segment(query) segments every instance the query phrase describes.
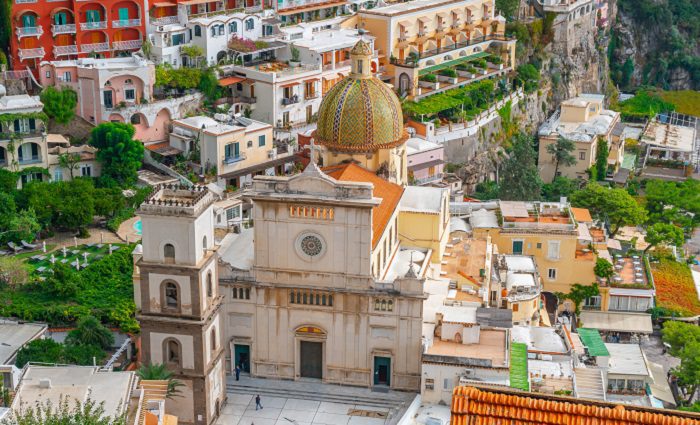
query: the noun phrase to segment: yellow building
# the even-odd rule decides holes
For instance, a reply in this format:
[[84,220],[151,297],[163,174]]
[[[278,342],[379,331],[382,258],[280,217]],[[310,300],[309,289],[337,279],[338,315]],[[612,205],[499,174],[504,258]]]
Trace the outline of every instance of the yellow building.
[[321,159],[324,166],[336,165],[345,162],[354,162],[394,183],[406,185],[408,180],[406,142],[408,136],[404,126],[400,101],[388,86],[371,74],[372,51],[369,43],[360,40],[350,52],[352,66],[350,75],[338,83],[325,95],[319,109],[317,130],[313,134],[314,141],[322,146]]
[[[613,138],[613,130],[620,120],[620,113],[604,109],[604,96],[595,94],[583,94],[575,98],[562,102],[560,111],[555,113],[552,117],[539,128],[539,156],[538,167],[541,178],[546,182],[551,182],[557,175],[572,178],[588,179],[587,172],[596,162],[597,147],[600,139],[606,141],[609,149],[608,166],[613,172],[617,170],[622,161],[624,154],[624,143]],[[573,166],[557,165],[553,155],[547,152],[547,147],[557,142],[560,136],[575,142],[575,149],[572,153],[577,161]]]
[[444,255],[449,236],[449,190],[440,188],[413,186],[407,186],[400,202],[399,223],[399,239],[404,245],[432,249],[431,263],[439,263]]
[[596,281],[594,270],[596,254],[589,249],[589,241],[584,241],[580,233],[585,226],[580,226],[568,203],[548,202],[524,202],[498,201],[491,209],[475,207],[469,219],[475,237],[483,237],[490,236],[501,254],[529,255],[533,257],[542,276],[544,291],[569,293],[571,285],[576,283],[587,285]]
[[531,256],[523,255],[498,255],[495,262],[496,274],[498,278],[496,284],[492,285],[492,289],[500,289],[500,293],[491,293],[491,298],[497,297],[500,302],[500,307],[510,309],[513,315],[512,320],[515,325],[539,325],[541,316],[546,318],[546,314],[541,313],[541,297],[542,284],[535,259]]
[[200,164],[204,172],[215,170],[217,178],[228,186],[240,188],[244,183],[252,181],[253,176],[263,174],[270,175],[283,174],[292,170],[296,159],[291,150],[280,152],[273,145],[273,130],[272,125],[245,118],[239,118],[232,122],[224,123],[205,116],[197,116],[173,121],[173,130],[170,135],[169,147],[186,153],[196,149],[195,144],[200,150]]
[[[503,74],[514,67],[516,40],[505,36],[505,19],[501,16],[495,16],[495,0],[415,0],[358,12],[358,27],[368,31],[375,37],[375,48],[379,49],[380,66],[385,66],[383,74],[401,92],[415,99],[451,88],[465,85],[477,80]],[[492,55],[501,59],[485,68],[472,73],[457,66],[476,59],[488,58]],[[420,77],[446,68],[457,69],[458,78],[438,76],[439,83],[422,83]]]

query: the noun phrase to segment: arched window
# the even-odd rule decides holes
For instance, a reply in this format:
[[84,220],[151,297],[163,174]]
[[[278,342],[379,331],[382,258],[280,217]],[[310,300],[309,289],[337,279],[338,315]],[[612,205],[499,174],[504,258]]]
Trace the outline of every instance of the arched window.
[[389,300],[387,304],[388,304],[387,310],[391,312],[392,310],[393,312],[393,300]]
[[174,263],[175,261],[175,249],[174,245],[170,244],[166,244],[164,247],[164,262],[167,263]]
[[164,351],[165,363],[168,364],[180,366],[181,358],[181,347],[179,342],[173,339],[167,339],[165,343]]
[[212,328],[211,333],[211,350],[214,351],[217,349],[216,329],[217,328]]
[[202,245],[204,250],[206,250],[208,247],[207,241],[207,237],[205,236],[203,236]]
[[237,22],[234,21],[229,23],[229,33],[233,34],[237,32]]
[[163,306],[168,309],[179,309],[179,292],[177,284],[171,281],[169,281],[164,283],[163,295],[164,299]]
[[248,30],[253,30],[254,28],[254,20],[251,18],[245,21],[245,29]]
[[142,124],[141,123],[141,118],[139,114],[135,114],[131,116],[130,120],[131,124],[136,125]]
[[295,302],[295,295],[294,291],[290,291],[290,304],[294,304]]
[[213,287],[212,274],[210,270],[207,275],[207,296],[209,297],[213,297]]
[[195,36],[200,37],[201,35],[201,27],[199,25],[195,25],[194,28],[194,32]]

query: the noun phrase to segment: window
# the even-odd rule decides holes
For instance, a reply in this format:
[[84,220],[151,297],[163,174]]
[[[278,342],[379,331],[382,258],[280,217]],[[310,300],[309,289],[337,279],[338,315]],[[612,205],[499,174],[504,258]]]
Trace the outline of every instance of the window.
[[63,81],[67,82],[71,82],[72,80],[72,73],[67,71],[63,73]]
[[227,221],[230,221],[240,217],[240,206],[235,206],[237,207],[230,208],[226,210],[226,217]]
[[[62,169],[60,168],[56,168],[54,171],[54,181],[61,181],[63,180],[63,176]],[[3,162],[3,151],[0,151],[0,162]]]
[[515,303],[513,304],[512,305],[512,311],[514,312],[518,312],[519,310],[519,304]]
[[211,348],[212,352],[216,351],[217,347],[217,341],[216,332],[216,328],[213,328],[211,331]]
[[217,26],[218,35],[221,36],[225,35],[225,26],[222,24]]
[[251,18],[245,21],[245,29],[248,30],[253,30],[254,28],[254,20]]
[[201,37],[201,27],[199,25],[195,25],[194,28],[194,35],[197,37]]
[[175,46],[181,45],[185,43],[185,38],[184,33],[180,33],[182,34],[173,34],[171,39],[172,41],[172,45]]
[[536,248],[539,249],[543,248],[542,247],[542,243],[537,242],[539,243],[536,244]]
[[136,125],[142,124],[141,123],[141,118],[139,114],[135,114],[131,116],[130,120],[131,124]]
[[164,287],[164,299],[165,297],[164,307],[168,309],[175,309],[179,308],[179,297],[177,284],[173,282],[165,282]]
[[167,263],[174,263],[175,261],[175,250],[174,245],[170,244],[166,244],[164,247],[164,262]]
[[81,165],[80,169],[81,173],[81,176],[86,177],[91,177],[91,165],[89,164],[84,164],[86,165]]
[[171,339],[166,340],[165,355],[165,363],[173,364],[180,366],[181,350],[180,345],[178,341]]
[[234,143],[230,143],[226,145],[225,146],[225,153],[224,151],[225,160],[231,160],[239,158],[240,155],[239,144],[238,142]]
[[556,269],[551,268],[549,269],[548,270],[548,279],[553,280],[557,279],[556,278]]
[[426,378],[425,381],[425,389],[428,390],[434,390],[434,379],[428,378]]
[[589,297],[584,300],[584,309],[600,309],[601,303],[601,296],[591,296],[593,297]]
[[265,145],[265,135],[259,135],[258,138],[258,147],[264,147]]
[[229,33],[231,33],[232,34],[237,32],[237,23],[235,22],[230,22],[229,25]]
[[205,236],[203,236],[202,245],[204,250],[206,250],[208,246],[207,241],[207,237]]
[[393,300],[389,299],[390,300],[384,299],[375,299],[374,306],[374,310],[377,311],[386,311],[391,312],[393,311],[393,307],[394,305]]
[[516,255],[520,255],[524,253],[523,252],[524,241],[520,240],[513,240],[512,243],[512,254]]
[[362,60],[358,60],[357,63],[357,73],[360,74],[363,72],[363,62]]
[[211,298],[212,296],[213,298],[213,284],[212,273],[210,272],[208,272],[207,277],[207,296]]
[[290,298],[290,304],[317,305],[318,306],[333,306],[333,295],[318,292],[295,290],[291,290],[289,300]]
[[252,148],[253,143],[252,140],[251,140],[247,142],[247,148]]
[[560,248],[560,241],[549,241],[548,244],[548,252],[547,257],[553,260],[557,260],[561,257],[559,257],[560,253],[559,254]]
[[580,152],[579,153],[579,160],[585,160],[586,158],[586,152],[584,151]]
[[135,89],[125,89],[124,94],[125,92],[125,99],[129,101],[131,101],[135,100]]
[[217,28],[216,26],[212,26],[210,29],[211,33],[211,36],[214,37],[217,35]]
[[235,299],[244,299],[249,300],[250,298],[250,288],[246,287],[233,287],[232,290],[232,298]]
[[449,378],[444,378],[443,385],[443,389],[445,390],[449,390],[451,389],[450,380]]

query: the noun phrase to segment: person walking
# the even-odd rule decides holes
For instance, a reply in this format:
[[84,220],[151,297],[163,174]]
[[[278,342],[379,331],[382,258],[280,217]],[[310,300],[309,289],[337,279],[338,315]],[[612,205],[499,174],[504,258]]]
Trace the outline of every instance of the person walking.
[[263,407],[261,403],[261,398],[259,394],[257,394],[255,399],[256,405],[256,411],[257,411],[259,407],[259,409],[263,409]]
[[237,365],[235,369],[235,377],[236,381],[239,381],[241,369],[239,365]]

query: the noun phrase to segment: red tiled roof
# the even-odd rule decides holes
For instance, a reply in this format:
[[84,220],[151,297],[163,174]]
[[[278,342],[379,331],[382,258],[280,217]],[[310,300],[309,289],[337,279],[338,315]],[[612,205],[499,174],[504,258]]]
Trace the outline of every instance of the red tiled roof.
[[374,173],[354,163],[348,163],[335,166],[326,167],[322,169],[326,174],[340,181],[363,182],[371,183],[374,185],[373,196],[381,199],[380,205],[374,208],[372,214],[372,225],[373,233],[372,244],[373,248],[376,246],[389,221],[397,207],[404,190],[401,186],[390,182],[378,176]]
[[496,425],[500,424],[517,425],[590,425],[700,425],[700,415],[692,413],[617,404],[613,403],[521,392],[517,390],[468,387],[460,386],[454,388],[451,409],[451,425]]

